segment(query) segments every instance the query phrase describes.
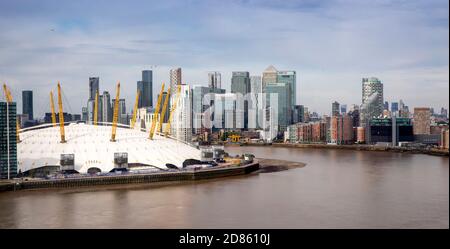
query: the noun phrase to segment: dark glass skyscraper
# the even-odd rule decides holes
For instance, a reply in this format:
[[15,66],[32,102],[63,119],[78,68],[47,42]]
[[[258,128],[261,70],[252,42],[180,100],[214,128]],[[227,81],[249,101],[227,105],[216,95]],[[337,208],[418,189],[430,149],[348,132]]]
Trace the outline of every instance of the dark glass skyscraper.
[[17,174],[17,148],[16,125],[16,115],[17,111],[15,102],[9,103],[4,102],[0,102],[0,179],[6,179],[15,177]]
[[138,107],[141,108],[148,107],[152,107],[153,105],[153,97],[152,99],[153,91],[153,75],[151,70],[145,70],[143,71],[142,72],[142,81],[138,81],[137,84],[137,90],[141,91],[140,92],[140,95]]
[[89,100],[95,100],[95,96],[97,92],[98,90],[99,92],[99,77],[90,77],[89,80]]
[[27,114],[29,120],[33,120],[33,92],[30,90],[25,90],[27,91],[22,91],[22,112],[23,114]]
[[397,112],[398,112],[399,108],[399,106],[398,102],[392,102],[391,105],[391,111],[392,113]]

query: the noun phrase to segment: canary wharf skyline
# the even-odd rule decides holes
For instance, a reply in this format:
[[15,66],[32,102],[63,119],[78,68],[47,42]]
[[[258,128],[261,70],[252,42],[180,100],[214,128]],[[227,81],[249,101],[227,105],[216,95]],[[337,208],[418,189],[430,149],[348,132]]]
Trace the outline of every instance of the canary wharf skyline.
[[249,71],[251,75],[260,75],[269,64],[280,70],[295,70],[297,74],[297,104],[308,106],[310,110],[325,114],[330,112],[332,101],[349,104],[361,104],[361,78],[375,76],[384,83],[384,99],[390,102],[402,99],[410,106],[448,107],[449,73],[449,50],[448,1],[377,1],[373,2],[347,1],[187,1],[183,2],[175,1],[154,2],[142,1],[121,2],[117,1],[97,1],[94,6],[88,1],[67,2],[53,1],[20,1],[0,2],[0,80],[10,85],[14,99],[20,100],[21,90],[34,90],[35,113],[40,117],[48,108],[48,92],[55,87],[57,80],[62,82],[71,112],[80,113],[86,101],[89,77],[100,76],[100,89],[113,93],[115,83],[121,80],[123,87],[122,96],[127,99],[129,109],[134,96],[141,70],[150,69],[154,71],[154,93],[160,88],[161,82],[169,82],[169,68],[181,67],[183,71],[183,82],[194,85],[207,85],[207,71],[220,71],[222,75],[222,85],[229,91],[232,71]]

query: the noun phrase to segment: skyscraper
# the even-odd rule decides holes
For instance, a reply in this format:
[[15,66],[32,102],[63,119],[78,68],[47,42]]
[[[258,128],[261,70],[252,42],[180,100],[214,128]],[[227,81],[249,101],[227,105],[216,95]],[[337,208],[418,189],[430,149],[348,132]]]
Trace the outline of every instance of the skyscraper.
[[141,81],[137,81],[137,89],[140,93],[140,95],[138,103],[138,108],[149,108],[153,106],[153,75],[152,70],[143,70],[142,73],[142,79]]
[[0,179],[10,179],[16,176],[17,172],[17,148],[16,125],[16,115],[17,111],[15,102],[0,102]]
[[278,71],[277,70],[274,66],[271,65],[263,71],[262,82],[262,92],[266,92],[266,90],[265,89],[267,84],[272,83],[277,83],[277,75]]
[[94,100],[95,98],[96,93],[99,91],[99,77],[90,77],[89,80],[89,100]]
[[[172,118],[171,125],[171,135],[180,141],[191,142],[192,136],[192,124],[191,126],[192,118],[191,120],[192,112],[192,102],[190,86],[188,85],[181,85],[180,94],[178,100],[177,107],[174,111]],[[176,100],[173,97],[172,100]]]
[[253,118],[255,118],[255,120],[250,120],[248,121],[252,124],[249,124],[249,128],[254,128],[258,129],[261,127],[262,121],[263,120],[260,120],[262,116],[262,102],[261,98],[263,97],[262,94],[262,77],[260,76],[250,76],[250,86],[251,90],[250,90],[252,94],[251,97],[252,102],[250,106],[254,111],[256,115],[249,115]]
[[219,72],[209,72],[208,75],[208,86],[213,89],[219,88],[220,90],[221,86],[221,73]]
[[245,96],[248,93],[250,93],[251,89],[249,72],[232,72],[231,87],[231,92],[234,93],[240,93]]
[[383,99],[383,85],[379,79],[374,77],[368,78],[362,78],[362,107],[360,111],[361,115],[360,121],[362,126],[367,126],[367,120],[382,115],[383,110],[384,106]]
[[399,108],[399,106],[398,102],[391,102],[391,112],[393,113],[398,112]]
[[[119,99],[118,116],[118,123],[123,124],[127,124],[128,121],[127,120],[126,104],[125,99]],[[111,107],[112,114],[115,107],[115,99],[112,99],[112,109]]]
[[[237,98],[243,98],[247,94],[251,92],[251,89],[249,72],[234,72],[232,73],[231,86],[231,93],[239,93],[243,95],[241,96],[237,95]],[[244,128],[247,129],[248,127],[248,110],[249,104],[248,100],[244,100],[244,109],[236,108],[236,111],[239,112],[243,111],[244,115]]]
[[414,108],[414,116],[413,131],[414,135],[426,134],[429,135],[430,133],[431,113],[430,108],[424,107],[417,107],[419,108]]
[[304,106],[302,105],[296,105],[294,106],[293,119],[292,123],[296,124],[294,123],[304,122]]
[[291,108],[293,109],[296,104],[296,72],[294,71],[278,71],[277,74],[277,83],[285,83],[289,85],[290,89],[289,88],[291,103]]
[[[207,87],[203,86],[194,86],[192,89],[192,108],[193,112],[192,116],[193,120],[193,128],[195,133],[198,134],[202,131],[203,125],[202,127],[202,123],[209,122],[209,120],[205,120],[204,112],[209,108],[214,105],[215,95],[218,94],[225,94],[225,89]],[[212,125],[208,123],[206,128],[210,128]],[[211,94],[207,97],[204,97],[208,94]],[[212,112],[214,110],[209,110]]]
[[100,98],[99,102],[101,102],[101,108],[99,108],[99,113],[101,109],[101,118],[102,122],[112,122],[113,114],[112,109],[113,111],[111,104],[111,100],[109,92],[105,91],[104,91],[102,96]]
[[384,104],[384,110],[388,110],[389,112],[389,105],[388,101],[385,101]]
[[170,70],[170,81],[171,95],[175,97],[177,86],[182,84],[182,72],[181,68],[175,68]]
[[340,104],[336,101],[335,100],[332,104],[332,116],[336,116],[340,114]]
[[443,107],[442,106],[441,110],[440,114],[441,112],[441,116],[444,116],[442,117],[447,118],[448,114],[448,110]]
[[[266,85],[266,107],[270,108],[277,113],[278,117],[278,132],[283,132],[287,130],[287,126],[291,124],[291,117],[289,114],[288,116],[291,102],[290,97],[291,96],[289,91],[290,87],[287,83],[270,83]],[[272,104],[271,98],[277,96],[278,104],[277,108],[273,108],[275,107],[270,105]]]
[[347,105],[346,104],[342,104],[340,108],[340,113],[342,114],[346,114],[347,112]]
[[23,114],[27,114],[29,120],[33,120],[33,92],[30,90],[25,90],[27,91],[22,91],[22,112]]

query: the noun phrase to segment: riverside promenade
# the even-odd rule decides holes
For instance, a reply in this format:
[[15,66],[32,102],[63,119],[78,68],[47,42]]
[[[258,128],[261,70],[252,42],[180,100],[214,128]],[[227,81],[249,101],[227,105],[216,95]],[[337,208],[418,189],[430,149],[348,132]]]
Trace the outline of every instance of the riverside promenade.
[[383,151],[400,153],[404,153],[425,154],[439,156],[449,156],[449,150],[443,149],[434,149],[436,148],[428,149],[422,149],[402,147],[379,146],[369,145],[345,145],[323,144],[315,144],[281,143],[262,144],[256,143],[244,143],[240,144],[226,144],[226,146],[271,146],[275,147],[298,148],[303,148],[326,149],[341,149],[348,150],[371,151]]
[[155,183],[160,182],[177,182],[190,181],[240,175],[244,175],[258,170],[260,166],[258,161],[254,161],[248,164],[239,166],[215,167],[165,172],[161,172],[142,174],[132,174],[108,176],[102,176],[82,177],[72,178],[50,179],[37,179],[23,180],[19,179],[0,182],[0,192],[7,191],[13,191],[29,189],[69,188],[104,185],[123,184]]

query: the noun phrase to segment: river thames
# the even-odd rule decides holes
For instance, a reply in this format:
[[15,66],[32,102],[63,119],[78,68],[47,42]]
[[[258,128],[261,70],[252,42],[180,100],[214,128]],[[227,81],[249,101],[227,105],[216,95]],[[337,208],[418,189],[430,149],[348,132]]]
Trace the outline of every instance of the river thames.
[[251,174],[251,175],[156,187],[143,185],[110,188],[100,187],[88,190],[38,190],[0,193],[0,228],[7,228],[445,228],[449,229],[449,158],[426,155],[382,152],[261,147],[226,147],[230,154],[253,153],[256,157],[279,159],[306,163],[305,167],[270,173]]

